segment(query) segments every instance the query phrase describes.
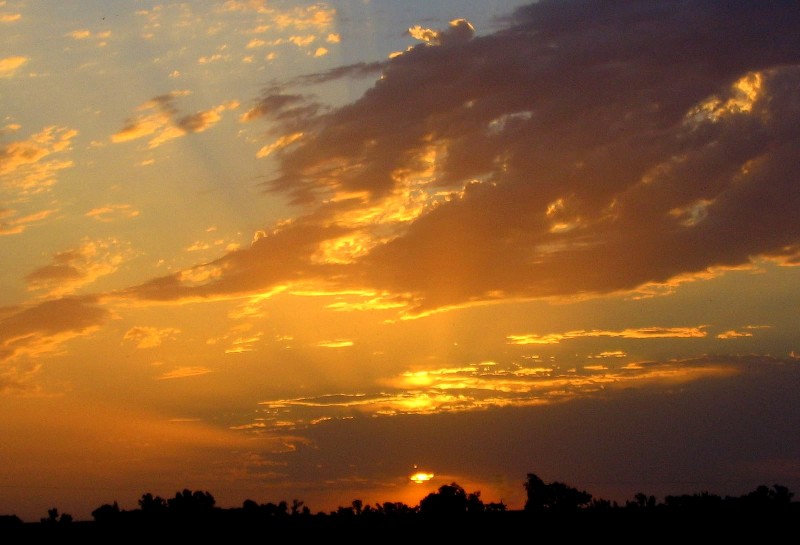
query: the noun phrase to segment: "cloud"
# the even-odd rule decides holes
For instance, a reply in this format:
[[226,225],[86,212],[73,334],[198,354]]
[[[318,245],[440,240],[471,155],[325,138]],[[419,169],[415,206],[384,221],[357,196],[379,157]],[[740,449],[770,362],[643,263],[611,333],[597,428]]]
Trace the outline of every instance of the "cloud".
[[728,339],[746,337],[751,337],[754,335],[749,332],[742,332],[734,330],[729,330],[724,332],[717,335],[717,338],[722,339]]
[[143,326],[137,326],[130,329],[124,334],[123,339],[133,341],[139,349],[159,347],[165,339],[174,339],[181,331],[175,328],[159,328]]
[[93,218],[101,222],[112,222],[121,218],[124,219],[128,219],[136,217],[140,214],[139,210],[135,209],[130,205],[125,204],[114,204],[110,205],[94,208],[84,214],[87,217]]
[[21,191],[32,192],[40,191],[42,187],[52,183],[51,179],[56,171],[72,166],[71,161],[59,160],[52,157],[56,154],[64,153],[72,149],[72,140],[79,132],[65,127],[50,126],[24,140],[14,141],[0,147],[0,177],[5,185],[9,186]]
[[25,358],[31,359],[44,355],[58,352],[67,341],[74,338],[91,334],[110,317],[109,311],[97,306],[95,298],[85,297],[73,297],[46,301],[32,305],[0,308],[0,363],[4,364]]
[[[357,416],[386,417],[416,414],[436,414],[486,410],[490,408],[542,406],[595,398],[611,399],[633,389],[668,389],[680,384],[687,384],[703,379],[720,380],[735,376],[763,374],[765,369],[797,364],[794,360],[785,360],[768,357],[721,355],[667,361],[650,361],[620,366],[611,361],[603,365],[586,365],[579,369],[563,368],[556,364],[546,366],[502,365],[487,362],[471,366],[408,371],[381,381],[381,390],[372,392],[345,392],[311,397],[266,400],[259,403],[265,407],[258,427],[260,432],[276,431],[291,427],[298,429],[331,419],[345,419]],[[618,353],[610,353],[600,356],[609,359],[620,357]]]
[[79,30],[73,30],[66,35],[76,40],[82,40],[90,38],[92,34],[90,30],[84,29]]
[[17,13],[2,13],[0,16],[0,23],[9,23],[18,21],[22,18],[21,14]]
[[350,347],[354,345],[354,341],[346,339],[337,339],[333,340],[320,341],[317,345],[318,347],[329,348],[337,348]]
[[[242,120],[268,117],[272,124],[267,147],[280,172],[265,187],[306,206],[307,215],[265,231],[269,235],[208,265],[217,272],[204,283],[182,284],[180,275],[154,280],[136,290],[141,297],[166,298],[244,293],[302,282],[320,289],[364,289],[404,299],[411,314],[501,300],[583,297],[640,290],[713,276],[763,259],[786,260],[800,249],[800,194],[797,190],[800,112],[795,90],[800,83],[800,38],[795,31],[800,12],[777,5],[654,2],[604,4],[542,1],[518,9],[497,32],[483,36],[472,34],[464,21],[440,32],[436,47],[425,42],[383,63],[380,78],[359,100],[330,110],[291,91],[292,82],[271,87]],[[300,132],[304,135],[290,146],[270,148],[270,143]],[[356,73],[348,68],[310,76],[320,79]]]
[[159,376],[157,380],[167,380],[185,378],[204,375],[213,372],[212,370],[204,367],[190,366],[180,367],[174,370],[165,373]]
[[171,140],[193,133],[200,133],[213,126],[220,121],[225,110],[238,108],[238,102],[230,101],[206,110],[187,115],[180,115],[175,103],[178,98],[187,95],[189,91],[174,91],[168,94],[157,96],[139,106],[138,110],[143,113],[134,118],[128,120],[125,126],[111,137],[111,142],[118,143],[149,137],[148,148],[153,149]]
[[[59,171],[72,167],[74,162],[63,156],[72,150],[72,141],[79,134],[76,130],[64,127],[50,126],[24,139],[16,140],[0,145],[0,192],[6,203],[14,203],[14,207],[0,209],[0,236],[20,234],[30,226],[41,223],[55,214],[58,210],[49,199],[43,204],[41,198],[47,196],[56,184]],[[2,135],[14,133],[20,129],[20,125],[8,125],[2,129]]]
[[450,22],[449,27],[443,31],[439,31],[423,28],[418,25],[409,29],[408,33],[414,38],[432,45],[447,45],[453,43],[464,42],[469,40],[475,35],[475,30],[472,24],[468,21],[464,19],[457,19]]
[[10,57],[0,58],[0,78],[8,78],[13,77],[19,68],[27,63],[29,59],[27,57],[17,56],[12,56]]
[[114,273],[123,262],[130,257],[131,251],[115,239],[99,240],[85,239],[78,247],[57,253],[52,257],[52,262],[29,273],[25,278],[29,290],[46,292],[42,295],[47,298],[60,297],[72,293],[104,276]]
[[533,334],[513,335],[507,336],[508,344],[518,345],[539,344],[558,344],[561,340],[585,337],[615,337],[633,339],[672,338],[704,338],[708,334],[703,330],[706,326],[696,327],[653,327],[631,328],[617,331],[597,330],[580,330],[542,335]]
[[301,6],[288,9],[280,9],[272,6],[263,0],[235,1],[225,1],[220,10],[234,12],[238,11],[245,12],[255,12],[260,16],[258,20],[259,24],[254,32],[262,32],[291,29],[298,30],[315,30],[319,32],[327,31],[333,25],[336,14],[336,9],[323,3],[319,3],[306,6]]
[[8,209],[0,209],[0,236],[7,235],[12,235],[21,233],[29,226],[43,221],[56,212],[54,209],[46,210],[42,210],[28,215],[14,218],[18,212]]

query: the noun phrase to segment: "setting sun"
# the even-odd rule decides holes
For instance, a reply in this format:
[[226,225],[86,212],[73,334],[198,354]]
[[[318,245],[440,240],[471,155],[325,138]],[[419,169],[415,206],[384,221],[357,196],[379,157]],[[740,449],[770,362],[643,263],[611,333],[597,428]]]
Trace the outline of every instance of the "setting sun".
[[429,481],[434,477],[434,473],[429,473],[422,471],[418,471],[410,476],[409,479],[415,483],[419,484],[423,484]]

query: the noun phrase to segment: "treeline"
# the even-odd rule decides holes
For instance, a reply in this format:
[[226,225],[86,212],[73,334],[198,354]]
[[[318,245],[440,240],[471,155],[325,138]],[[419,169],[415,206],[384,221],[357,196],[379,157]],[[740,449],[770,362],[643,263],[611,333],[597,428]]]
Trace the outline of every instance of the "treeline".
[[689,528],[713,530],[718,537],[723,532],[738,532],[744,524],[757,525],[760,533],[791,524],[795,530],[800,529],[800,504],[792,501],[794,495],[785,485],[761,486],[742,496],[721,496],[707,492],[666,496],[662,501],[641,492],[622,504],[598,498],[561,482],[546,482],[531,472],[523,484],[527,497],[523,510],[510,511],[503,502],[483,502],[478,491],[470,493],[456,483],[445,485],[421,499],[418,505],[410,506],[401,502],[386,502],[367,505],[357,499],[332,511],[314,513],[300,500],[260,503],[247,498],[239,508],[219,508],[211,492],[184,489],[167,499],[147,493],[138,500],[138,509],[122,510],[116,502],[99,506],[92,513],[92,521],[75,521],[72,516],[53,508],[37,523],[25,523],[13,515],[0,516],[0,538],[25,531],[29,536],[68,535],[84,539],[96,536],[105,540],[125,536],[183,536],[208,537],[222,531],[227,538],[257,535],[290,535],[295,538],[328,537],[343,533],[351,537],[384,534],[388,537],[414,536],[416,532],[439,532],[444,537],[458,535],[473,537],[489,530],[496,536],[505,531],[514,534],[532,530],[586,535],[612,532],[616,537],[633,536],[639,531],[675,534]]

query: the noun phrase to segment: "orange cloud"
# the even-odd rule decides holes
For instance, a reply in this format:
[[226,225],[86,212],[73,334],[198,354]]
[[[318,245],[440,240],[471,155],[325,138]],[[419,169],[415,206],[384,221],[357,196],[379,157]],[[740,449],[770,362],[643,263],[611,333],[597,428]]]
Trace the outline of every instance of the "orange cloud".
[[140,214],[139,210],[134,209],[131,205],[125,204],[117,204],[94,208],[86,213],[85,216],[96,219],[97,221],[104,222],[111,222],[121,218],[132,218],[136,217]]
[[584,337],[614,337],[640,339],[657,338],[705,338],[707,334],[703,329],[707,326],[697,327],[656,327],[628,328],[618,331],[596,330],[579,330],[558,334],[539,335],[533,334],[507,336],[508,344],[520,345],[537,344],[558,344],[563,340]]
[[559,367],[533,368],[514,365],[502,367],[490,362],[472,366],[409,371],[383,381],[373,393],[342,393],[290,399],[276,399],[260,402],[264,410],[256,428],[261,432],[276,431],[289,427],[302,428],[334,418],[344,418],[353,412],[374,417],[385,417],[409,414],[430,414],[485,410],[491,407],[516,407],[562,403],[591,396],[606,395],[632,388],[657,388],[709,378],[720,379],[748,372],[762,364],[781,365],[779,360],[758,358],[754,361],[738,356],[719,356],[674,361],[646,362],[618,367],[611,365],[587,365],[578,371]]
[[14,76],[17,70],[28,62],[30,58],[19,56],[12,56],[10,57],[0,58],[0,78],[9,78]]
[[221,120],[221,115],[225,110],[237,108],[239,104],[235,101],[230,101],[210,109],[187,115],[180,115],[174,104],[177,98],[187,95],[189,91],[175,91],[169,94],[157,96],[141,105],[138,110],[146,113],[129,120],[121,130],[111,136],[111,142],[120,143],[147,137],[151,137],[148,143],[148,148],[153,149],[169,141],[189,134],[202,132],[213,126]]
[[96,300],[92,298],[63,298],[30,305],[0,309],[0,364],[27,358],[34,358],[59,352],[65,343],[73,338],[90,335],[110,317],[109,311],[96,305]]
[[181,331],[175,328],[159,328],[143,326],[138,326],[130,329],[124,334],[123,339],[132,341],[136,344],[137,348],[152,348],[160,346],[165,339],[174,339]]
[[124,261],[130,257],[131,252],[115,239],[99,240],[92,240],[86,239],[76,248],[60,252],[54,255],[51,264],[39,268],[28,274],[25,278],[29,290],[44,291],[43,297],[60,297],[70,294],[102,277],[113,273]]
[[0,209],[0,236],[5,235],[12,235],[22,233],[29,225],[38,223],[43,221],[56,212],[56,210],[42,210],[19,218],[15,218],[16,212],[8,209],[4,210]]
[[213,372],[211,369],[203,367],[191,366],[181,367],[165,373],[156,378],[159,380],[165,380],[178,379],[199,376]]

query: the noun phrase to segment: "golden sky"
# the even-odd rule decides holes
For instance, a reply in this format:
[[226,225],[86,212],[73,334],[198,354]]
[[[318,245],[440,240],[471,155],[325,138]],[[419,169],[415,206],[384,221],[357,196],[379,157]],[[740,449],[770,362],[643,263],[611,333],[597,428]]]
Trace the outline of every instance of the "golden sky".
[[[706,491],[733,496],[778,483],[800,492],[800,218],[800,10],[796,3],[520,1],[266,0],[167,3],[84,0],[62,3],[0,0],[0,426],[0,512],[35,522],[53,506],[82,520],[105,502],[133,509],[144,492],[169,498],[184,488],[209,491],[221,506],[300,499],[316,513],[361,501],[418,503],[424,495],[452,481],[490,501],[521,509],[527,472],[621,502],[640,492],[659,496]],[[419,471],[433,477],[419,483],[408,478]]]

